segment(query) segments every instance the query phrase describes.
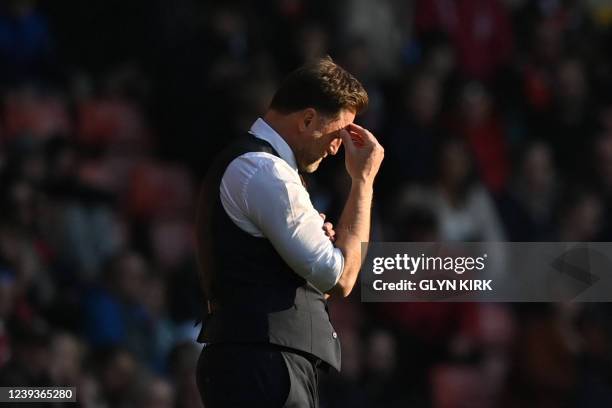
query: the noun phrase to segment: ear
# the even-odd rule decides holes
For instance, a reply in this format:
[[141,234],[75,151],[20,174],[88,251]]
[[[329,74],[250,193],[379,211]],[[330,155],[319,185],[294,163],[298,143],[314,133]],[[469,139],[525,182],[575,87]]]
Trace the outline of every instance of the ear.
[[307,108],[302,111],[302,113],[301,118],[299,124],[299,128],[300,132],[303,132],[313,124],[316,120],[317,113],[316,113],[315,109],[311,108]]

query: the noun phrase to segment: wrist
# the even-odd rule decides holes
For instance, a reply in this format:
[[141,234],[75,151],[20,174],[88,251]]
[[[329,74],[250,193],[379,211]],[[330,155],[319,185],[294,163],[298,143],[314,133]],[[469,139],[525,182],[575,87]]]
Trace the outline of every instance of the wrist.
[[362,190],[367,191],[372,191],[373,189],[373,180],[370,180],[362,178],[352,178],[351,188],[354,189]]

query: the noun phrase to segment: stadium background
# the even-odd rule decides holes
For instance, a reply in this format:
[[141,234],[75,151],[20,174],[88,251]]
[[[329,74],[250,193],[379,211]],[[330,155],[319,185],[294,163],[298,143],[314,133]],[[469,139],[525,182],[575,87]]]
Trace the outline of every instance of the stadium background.
[[[456,240],[563,241],[612,241],[612,6],[607,0],[481,0],[201,1],[110,0],[66,1],[6,0],[0,10],[0,385],[77,385],[81,407],[200,407],[193,370],[199,352],[193,323],[199,312],[192,225],[196,187],[213,154],[263,112],[279,78],[307,59],[328,54],[363,81],[371,97],[371,107],[358,121],[376,134],[387,151],[377,188],[373,229],[374,240],[399,241]],[[343,373],[322,376],[321,407],[612,407],[612,307],[608,304],[460,304],[426,303],[361,304],[358,289],[348,300],[332,301],[331,313],[343,345]],[[308,183],[317,208],[336,221],[348,187],[342,159],[327,160]]]

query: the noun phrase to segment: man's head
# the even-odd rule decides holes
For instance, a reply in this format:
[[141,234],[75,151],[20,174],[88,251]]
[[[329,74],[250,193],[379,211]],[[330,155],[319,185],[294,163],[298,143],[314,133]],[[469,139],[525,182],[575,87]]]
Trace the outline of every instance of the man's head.
[[341,146],[340,131],[352,123],[356,115],[365,109],[368,103],[368,95],[358,80],[327,57],[307,64],[290,73],[283,81],[275,94],[265,117],[266,121],[286,140],[294,152],[300,171],[311,173],[317,169],[322,159],[329,154],[335,155]]

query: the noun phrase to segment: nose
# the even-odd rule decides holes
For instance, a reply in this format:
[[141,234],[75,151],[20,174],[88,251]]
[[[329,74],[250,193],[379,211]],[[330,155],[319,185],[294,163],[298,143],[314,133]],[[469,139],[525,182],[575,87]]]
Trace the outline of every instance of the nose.
[[334,155],[338,152],[340,148],[342,143],[342,139],[340,137],[333,139],[332,142],[331,141],[328,151],[329,154]]

